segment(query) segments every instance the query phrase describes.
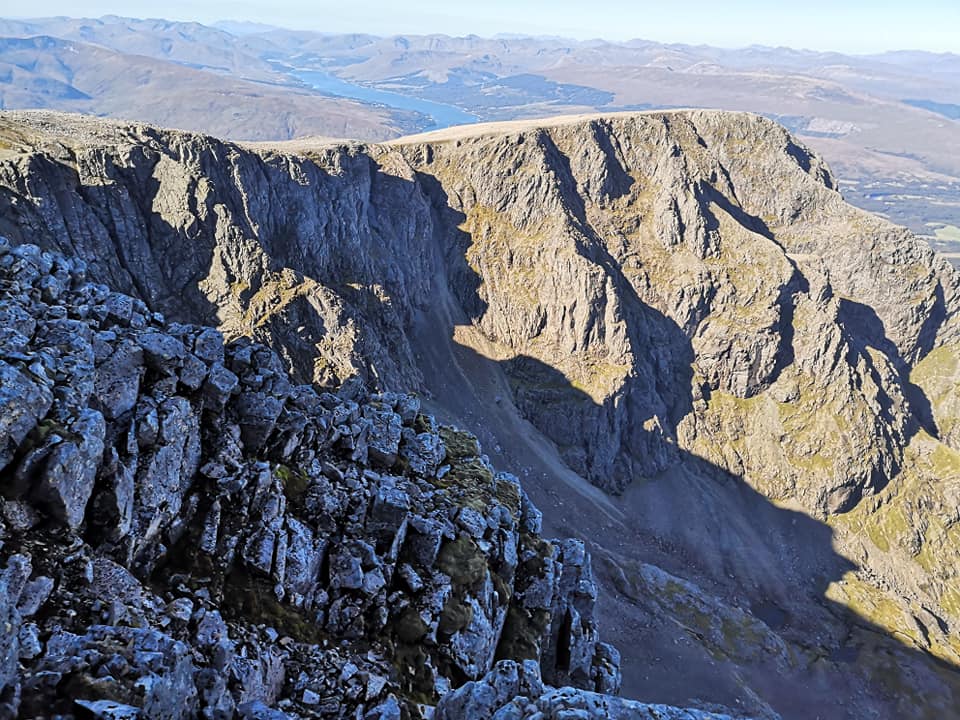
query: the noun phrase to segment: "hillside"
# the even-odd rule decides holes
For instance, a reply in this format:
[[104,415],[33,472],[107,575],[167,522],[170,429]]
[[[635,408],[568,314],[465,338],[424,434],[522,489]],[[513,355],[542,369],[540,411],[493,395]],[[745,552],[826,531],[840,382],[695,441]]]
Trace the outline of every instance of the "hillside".
[[599,625],[620,638],[624,696],[683,707],[730,708],[753,717],[940,717],[960,707],[957,513],[960,479],[956,411],[958,279],[953,269],[910,233],[845,203],[825,162],[772,121],[754,115],[693,110],[595,116],[475,126],[382,144],[238,146],[203,136],[46,113],[3,113],[0,123],[0,235],[86,260],[88,276],[179,322],[216,325],[228,339],[248,337],[273,349],[296,381],[332,389],[354,376],[383,391],[419,392],[428,412],[473,431],[496,467],[512,468],[543,515],[544,533],[581,538],[596,558]]
[[423,119],[412,113],[371,106],[348,100],[320,95],[302,87],[291,87],[276,76],[265,79],[246,79],[141,55],[115,51],[98,45],[46,36],[23,38],[0,38],[0,108],[52,109],[131,119],[190,130],[202,130],[250,140],[285,139],[307,135],[385,139],[422,126]]

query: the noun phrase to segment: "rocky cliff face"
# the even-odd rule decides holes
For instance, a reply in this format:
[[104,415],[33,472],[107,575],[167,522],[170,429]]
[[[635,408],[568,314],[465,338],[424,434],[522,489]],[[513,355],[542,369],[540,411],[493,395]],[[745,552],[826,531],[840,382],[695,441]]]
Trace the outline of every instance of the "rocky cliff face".
[[[602,693],[573,693],[573,702],[608,704],[620,687],[619,653],[599,640],[594,611],[597,589],[582,541],[547,541],[540,535],[541,517],[513,475],[494,471],[473,435],[436,424],[412,395],[367,395],[355,382],[334,395],[291,383],[278,357],[268,347],[241,340],[226,346],[216,329],[167,323],[141,301],[86,282],[85,262],[0,242],[2,317],[0,431],[4,496],[0,529],[0,604],[5,624],[0,681],[3,717],[91,716],[96,717],[416,717],[442,697],[441,717],[481,717],[483,702],[497,709],[483,693],[444,699],[453,686],[503,688],[522,669],[523,688],[505,694],[503,704],[521,694],[551,717],[560,712],[542,682]],[[453,709],[458,702],[477,707],[466,716]],[[623,712],[644,710],[638,703],[621,702]]]
[[[706,697],[767,714],[820,711],[809,696],[798,700],[782,688],[816,686],[867,702],[876,714],[947,711],[958,703],[956,675],[927,661],[960,662],[957,516],[960,458],[956,450],[957,278],[949,266],[908,233],[845,204],[824,164],[774,123],[747,114],[676,112],[473,128],[367,147],[247,149],[198,136],[42,114],[6,114],[0,132],[0,230],[13,239],[87,259],[89,276],[178,321],[214,324],[230,339],[249,337],[273,348],[296,380],[332,389],[352,375],[384,391],[419,390],[439,414],[456,418],[482,436],[492,454],[523,469],[528,490],[548,509],[546,524],[586,538],[602,559],[600,607],[610,620],[629,624],[678,665],[729,668],[729,677],[705,688]],[[630,646],[624,664],[627,689],[634,696],[663,687],[642,648]],[[901,686],[928,690],[885,697],[877,687],[894,675]],[[611,503],[577,482],[576,474],[621,497]],[[691,688],[662,691],[671,702],[697,696]],[[676,649],[692,638],[699,654]],[[661,627],[678,625],[679,640]]]

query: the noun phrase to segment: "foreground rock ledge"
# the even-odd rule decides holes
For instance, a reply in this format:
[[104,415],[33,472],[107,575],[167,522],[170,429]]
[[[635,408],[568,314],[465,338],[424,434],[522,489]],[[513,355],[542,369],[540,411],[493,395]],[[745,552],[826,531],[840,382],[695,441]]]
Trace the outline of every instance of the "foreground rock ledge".
[[493,470],[473,436],[435,423],[413,396],[391,393],[368,396],[359,383],[347,383],[336,396],[293,383],[271,349],[243,340],[226,345],[215,329],[166,322],[140,301],[86,281],[85,263],[0,239],[0,541],[0,717],[211,718],[349,717],[354,718],[560,717],[701,718],[722,716],[619,700],[619,653],[600,639],[593,611],[597,594],[588,554],[579,540],[549,541],[540,536],[540,517],[513,475]]

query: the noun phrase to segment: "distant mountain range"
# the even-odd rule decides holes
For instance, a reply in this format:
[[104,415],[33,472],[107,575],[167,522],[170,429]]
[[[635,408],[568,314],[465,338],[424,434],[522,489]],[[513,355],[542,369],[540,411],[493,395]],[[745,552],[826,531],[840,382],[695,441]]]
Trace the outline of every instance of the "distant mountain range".
[[[823,154],[841,179],[848,199],[931,237],[940,228],[960,227],[960,55],[902,51],[867,56],[756,46],[734,50],[636,40],[621,43],[518,36],[456,38],[440,35],[382,37],[289,30],[227,20],[215,25],[109,17],[95,19],[54,18],[0,21],[0,108],[44,108],[139,120],[247,140],[273,140],[315,135],[380,140],[463,120],[464,112],[481,120],[501,120],[605,110],[696,107],[748,110],[777,119]],[[324,73],[332,82],[309,86],[302,72]],[[431,103],[456,106],[460,113],[438,114]]]

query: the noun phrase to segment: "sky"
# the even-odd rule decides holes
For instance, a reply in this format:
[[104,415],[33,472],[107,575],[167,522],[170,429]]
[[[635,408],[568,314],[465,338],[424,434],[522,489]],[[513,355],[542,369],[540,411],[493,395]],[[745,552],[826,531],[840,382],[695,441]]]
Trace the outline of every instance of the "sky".
[[960,53],[960,0],[794,0],[788,3],[765,0],[488,0],[460,4],[449,0],[340,0],[333,2],[326,0],[166,0],[162,3],[127,0],[32,0],[29,5],[18,4],[16,13],[0,12],[4,17],[23,16],[27,6],[32,17],[60,15],[97,17],[106,14],[211,22],[224,19],[256,21],[286,27],[332,32],[363,32],[375,34],[423,34],[430,33],[491,35],[509,33],[621,40],[640,38],[657,41],[736,47],[757,44],[859,53],[898,49],[914,49]]

